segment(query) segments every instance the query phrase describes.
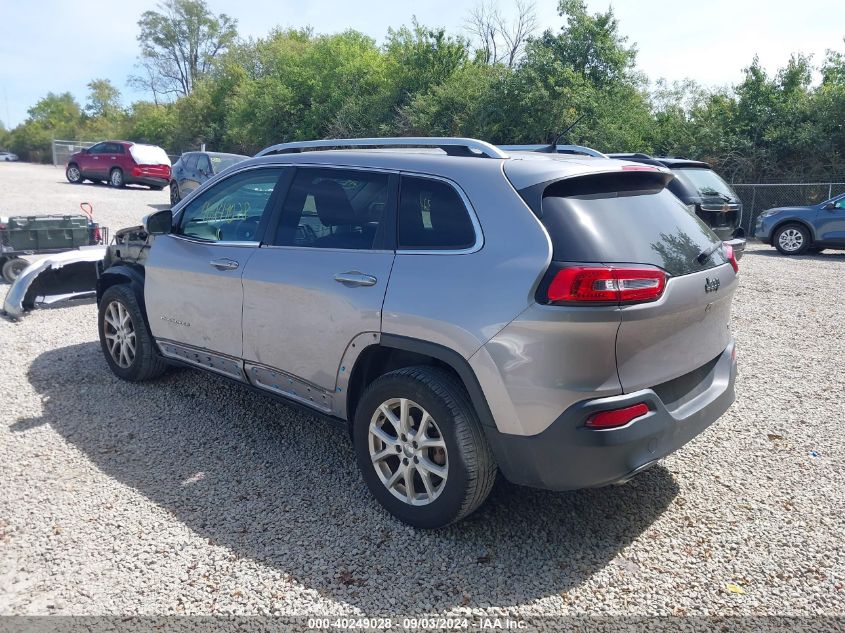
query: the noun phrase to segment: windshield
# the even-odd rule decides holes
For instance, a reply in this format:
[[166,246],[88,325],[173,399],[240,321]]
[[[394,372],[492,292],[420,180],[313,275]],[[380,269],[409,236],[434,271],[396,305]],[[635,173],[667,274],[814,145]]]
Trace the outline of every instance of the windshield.
[[164,165],[171,166],[170,160],[162,148],[156,146],[140,144],[133,144],[129,150],[132,157],[135,162],[140,165]]
[[217,174],[223,171],[233,165],[246,159],[248,157],[233,155],[216,155],[210,154],[209,157],[212,165],[213,173]]
[[723,179],[710,169],[700,168],[676,168],[671,170],[678,179],[698,193],[701,197],[710,196],[717,196],[731,200],[736,200],[738,197]]

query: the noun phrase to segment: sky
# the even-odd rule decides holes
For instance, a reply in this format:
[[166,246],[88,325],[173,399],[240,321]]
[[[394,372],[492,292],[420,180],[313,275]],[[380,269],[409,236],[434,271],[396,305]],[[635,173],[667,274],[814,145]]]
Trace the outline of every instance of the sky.
[[[612,4],[623,32],[638,47],[638,67],[651,79],[664,78],[670,81],[691,78],[706,86],[729,86],[741,80],[742,70],[757,55],[769,73],[784,65],[793,51],[812,55],[816,64],[822,61],[826,49],[845,51],[845,0],[686,0],[586,0],[591,11],[602,11]],[[49,92],[70,92],[84,105],[88,90],[85,85],[93,78],[109,78],[121,91],[125,105],[144,96],[125,84],[138,57],[137,21],[143,11],[155,8],[157,0],[134,0],[112,6],[99,0],[0,0],[0,119],[8,129],[20,123],[27,117],[27,109]],[[353,2],[322,0],[206,0],[213,11],[238,18],[241,37],[262,37],[276,26],[312,26],[317,33],[335,33],[353,27],[382,42],[388,28],[410,23],[414,14],[422,24],[460,31],[469,12],[480,0],[357,0]],[[562,23],[556,11],[557,0],[534,1],[541,29],[559,29]],[[507,12],[512,4],[507,0],[499,0],[500,9]]]

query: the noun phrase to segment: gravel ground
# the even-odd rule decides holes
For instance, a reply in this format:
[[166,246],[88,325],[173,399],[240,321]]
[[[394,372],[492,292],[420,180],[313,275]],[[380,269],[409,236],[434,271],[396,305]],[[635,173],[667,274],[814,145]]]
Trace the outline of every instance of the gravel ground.
[[[464,522],[439,532],[417,532],[393,520],[370,499],[355,468],[347,435],[307,415],[196,371],[177,371],[154,383],[135,385],[120,382],[108,370],[96,343],[95,306],[90,302],[36,311],[17,324],[0,319],[0,614],[409,614],[420,613],[507,614],[518,617],[567,614],[724,614],[845,615],[845,441],[842,429],[845,385],[842,305],[845,253],[788,259],[757,245],[741,261],[741,286],[735,299],[733,324],[739,347],[738,401],[716,425],[662,464],[622,487],[557,494],[498,484],[486,506]],[[98,220],[116,230],[167,204],[167,192],[67,185],[60,169],[0,163],[0,213],[73,211],[81,200],[93,202]]]

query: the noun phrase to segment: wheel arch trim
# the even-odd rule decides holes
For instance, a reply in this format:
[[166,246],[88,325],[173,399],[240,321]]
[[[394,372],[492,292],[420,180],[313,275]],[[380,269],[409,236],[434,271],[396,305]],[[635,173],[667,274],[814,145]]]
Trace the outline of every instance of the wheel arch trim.
[[810,235],[811,241],[814,242],[818,240],[814,229],[811,223],[802,218],[794,217],[795,216],[782,219],[772,228],[770,235],[771,235],[771,244],[774,245],[776,234],[780,229],[789,224],[797,224],[806,228]]
[[109,287],[120,284],[128,284],[135,294],[142,312],[145,324],[149,330],[150,327],[144,299],[144,292],[145,276],[143,267],[124,264],[110,267],[101,272],[97,280],[96,291],[97,304],[100,304],[103,294]]
[[[339,413],[351,423],[349,407],[349,397],[348,388],[364,350],[369,349],[374,346],[416,353],[436,359],[455,371],[465,387],[475,410],[483,426],[496,427],[490,407],[475,373],[467,359],[455,350],[434,342],[398,335],[381,333],[379,337],[374,333],[364,333],[352,340],[338,369],[338,379],[337,384]],[[358,346],[361,338],[366,344]],[[355,351],[350,353],[354,346]]]

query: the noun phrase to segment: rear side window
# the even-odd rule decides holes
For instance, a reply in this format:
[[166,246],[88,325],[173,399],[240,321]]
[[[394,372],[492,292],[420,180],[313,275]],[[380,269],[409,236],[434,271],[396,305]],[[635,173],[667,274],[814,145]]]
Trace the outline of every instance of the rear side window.
[[203,174],[207,175],[211,175],[212,171],[211,164],[207,155],[203,154],[200,154],[197,160],[197,166],[199,171]]
[[402,177],[401,184],[398,224],[398,247],[402,250],[459,250],[472,247],[476,240],[475,231],[467,209],[457,191],[450,185],[442,181],[417,177]]
[[388,174],[356,170],[346,170],[315,168],[299,168],[286,198],[274,244],[284,246],[364,250],[378,248],[383,239],[384,225],[389,195],[389,178]]
[[186,158],[184,164],[186,169],[190,171],[195,171],[197,167],[198,158],[198,154],[189,154]]
[[696,216],[688,211],[684,204],[664,188],[659,175],[613,174],[563,180],[546,187],[542,201],[542,220],[552,240],[554,260],[566,262],[634,263],[655,265],[676,276],[698,272],[727,262],[721,248],[706,257],[700,255],[720,243],[719,238]]

